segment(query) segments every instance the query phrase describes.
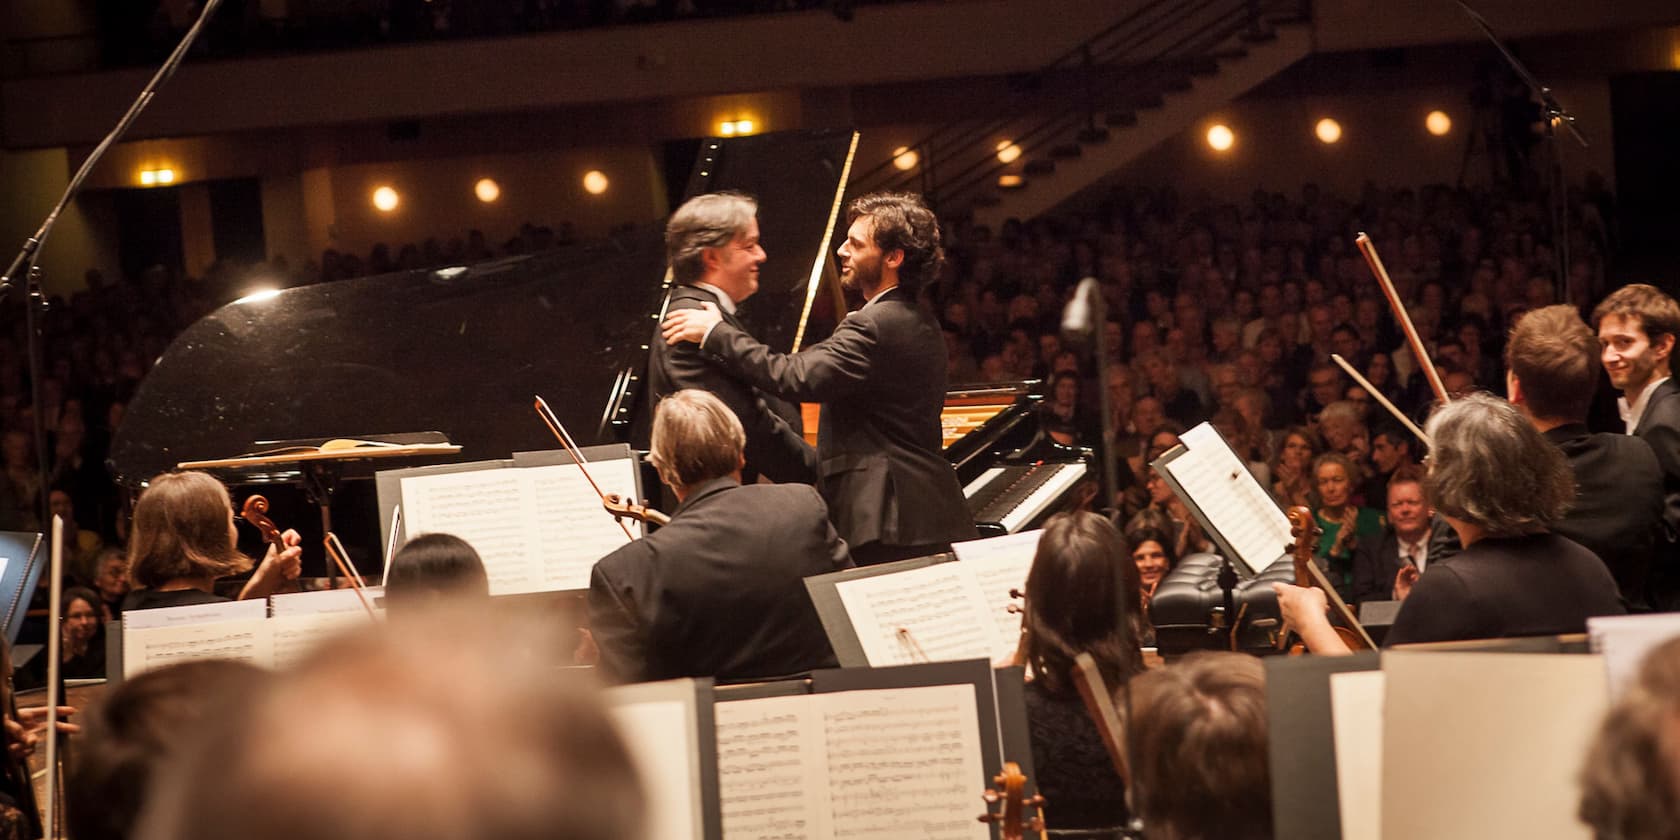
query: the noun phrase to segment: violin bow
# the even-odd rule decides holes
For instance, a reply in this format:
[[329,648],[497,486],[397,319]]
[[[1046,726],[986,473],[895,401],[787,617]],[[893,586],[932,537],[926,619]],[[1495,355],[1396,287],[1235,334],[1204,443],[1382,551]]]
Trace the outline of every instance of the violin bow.
[[60,698],[62,628],[63,518],[54,514],[51,527],[52,541],[50,556],[49,625],[47,654],[47,704],[45,765],[47,773],[44,796],[46,837],[58,837],[57,826],[59,787],[58,710]]
[[1335,363],[1380,404],[1398,421],[1402,424],[1427,446],[1433,448],[1432,439],[1341,356],[1333,353],[1330,358]]
[[365,582],[348,561],[348,553],[335,533],[328,531],[323,541],[326,554],[335,564],[349,582],[358,599],[368,614],[370,618],[377,618],[376,614],[364,591]]
[[1430,358],[1403,303],[1400,299],[1370,237],[1364,231],[1356,235],[1355,243],[1381,287],[1395,317],[1404,332],[1411,349],[1426,377],[1438,401],[1443,404],[1450,401],[1442,380]]
[[[587,462],[581,452],[543,398],[539,395],[534,397],[534,408],[554,435],[572,457],[591,487],[601,499],[605,507],[609,497],[599,486],[587,469]],[[628,539],[634,541],[636,538],[622,519],[614,517],[614,521],[619,525]]]

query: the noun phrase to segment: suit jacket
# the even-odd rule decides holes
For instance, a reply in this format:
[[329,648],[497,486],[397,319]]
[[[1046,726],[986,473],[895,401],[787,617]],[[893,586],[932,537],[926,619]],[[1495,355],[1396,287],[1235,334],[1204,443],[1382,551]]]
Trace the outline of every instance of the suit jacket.
[[1664,502],[1664,474],[1657,456],[1646,441],[1636,436],[1590,433],[1584,424],[1569,424],[1544,432],[1544,436],[1564,453],[1574,474],[1577,492],[1575,503],[1562,520],[1553,524],[1552,530],[1586,547],[1604,561],[1618,585],[1626,605],[1637,610],[1648,606],[1649,576],[1656,546],[1662,535]]
[[600,667],[613,679],[630,682],[709,675],[725,679],[770,678],[836,665],[832,649],[802,581],[805,577],[853,567],[846,544],[838,538],[817,491],[807,485],[740,485],[730,476],[704,484],[677,508],[668,525],[607,555],[593,567],[588,601],[592,633],[600,651]]
[[1680,386],[1675,379],[1671,378],[1656,387],[1649,398],[1645,411],[1633,433],[1647,442],[1653,450],[1663,471],[1665,500],[1663,517],[1670,540],[1680,533]]
[[[728,375],[702,358],[696,345],[686,342],[672,346],[656,334],[650,344],[647,372],[647,398],[634,436],[639,446],[646,446],[653,412],[660,400],[677,390],[693,388],[712,392],[738,416],[746,433],[745,456],[749,473],[760,473],[777,482],[815,483],[817,475],[817,455],[790,420],[798,421],[798,410],[772,397],[768,398],[743,382]],[[668,310],[699,309],[704,301],[717,304],[726,324],[745,331],[737,317],[724,309],[713,292],[687,284],[672,288]]]
[[[1355,603],[1392,600],[1393,585],[1402,563],[1399,553],[1399,540],[1392,526],[1386,526],[1380,531],[1361,538],[1356,547],[1353,562],[1352,596]],[[1432,518],[1425,569],[1459,552],[1460,546],[1458,538],[1444,518],[1437,515]]]
[[917,307],[911,295],[896,287],[857,311],[849,313],[829,338],[794,354],[777,354],[728,322],[717,325],[706,338],[702,353],[722,368],[759,389],[792,400],[822,402],[822,418],[818,441],[819,485],[840,534],[854,547],[876,543],[905,546],[953,542],[977,536],[953,468],[943,453],[940,417],[947,385],[944,340],[939,327]]

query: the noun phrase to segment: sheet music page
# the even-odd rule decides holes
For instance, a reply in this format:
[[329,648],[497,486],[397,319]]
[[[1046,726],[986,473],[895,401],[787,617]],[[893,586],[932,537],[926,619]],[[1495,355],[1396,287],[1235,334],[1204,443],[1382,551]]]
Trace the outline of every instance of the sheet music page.
[[[593,564],[628,541],[623,530],[603,508],[599,496],[576,464],[521,468],[531,479],[540,510],[536,518],[537,561],[542,583],[540,588],[547,591],[587,589]],[[589,462],[588,471],[604,493],[615,493],[626,499],[635,499],[635,463],[630,457]],[[641,523],[626,521],[632,534],[642,536]]]
[[513,594],[543,590],[545,577],[539,557],[535,502],[530,493],[530,481],[519,468],[501,468],[407,477],[400,482],[409,538],[426,533],[449,533],[470,543],[484,561],[492,595]]
[[287,668],[313,653],[325,642],[340,634],[356,632],[358,628],[373,629],[374,621],[358,606],[356,612],[334,612],[302,613],[271,618],[268,622],[273,639],[272,665],[278,669]]
[[1164,466],[1238,555],[1230,559],[1245,566],[1251,574],[1264,570],[1285,553],[1292,540],[1290,524],[1282,510],[1210,424],[1203,422],[1179,437],[1188,451]]
[[123,637],[123,676],[130,677],[150,669],[176,663],[207,659],[226,659],[245,662],[265,668],[273,666],[273,636],[267,618],[241,620],[153,627],[138,629],[125,626]]
[[697,747],[690,734],[690,708],[679,700],[612,703],[609,710],[639,771],[648,803],[647,837],[674,840],[701,840],[702,834],[697,803],[701,780],[694,775],[692,763]]
[[963,684],[896,689],[848,691],[812,696],[821,713],[835,837],[886,840],[990,840],[990,829],[976,819],[988,781],[981,757],[974,686]]
[[1333,734],[1342,840],[1382,840],[1381,818],[1384,674],[1379,670],[1330,674],[1330,680]]
[[1011,589],[1023,590],[1042,531],[1032,530],[1004,536],[956,543],[952,547],[960,563],[971,568],[986,600],[988,611],[998,628],[998,642],[992,656],[993,660],[1012,654],[1018,647],[1023,617],[1020,613],[1010,613],[1009,607],[1020,603],[1009,595]]
[[173,607],[124,611],[121,618],[125,632],[136,630],[192,624],[265,619],[268,615],[268,603],[260,599],[252,599]]
[[970,568],[960,562],[938,563],[918,569],[844,581],[835,587],[871,667],[992,657],[998,638],[997,624],[986,609],[987,600]]
[[1586,624],[1592,650],[1603,655],[1611,700],[1618,700],[1637,675],[1643,660],[1652,649],[1680,635],[1680,613],[1656,613],[1651,614],[1597,617],[1589,618]]
[[[353,612],[366,617],[364,606],[353,588],[307,592],[277,594],[269,597],[270,613],[274,618],[299,615],[344,612]],[[383,593],[383,586],[369,586],[361,591],[377,612]]]
[[717,736],[724,840],[808,840],[834,836],[829,820],[829,787],[821,721],[811,694],[716,703],[714,707]]

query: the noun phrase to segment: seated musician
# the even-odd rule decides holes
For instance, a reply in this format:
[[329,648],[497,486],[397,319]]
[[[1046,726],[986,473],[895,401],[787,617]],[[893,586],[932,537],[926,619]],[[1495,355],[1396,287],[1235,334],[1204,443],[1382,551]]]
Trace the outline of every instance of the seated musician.
[[[1426,430],[1434,442],[1424,485],[1429,500],[1459,536],[1463,551],[1426,567],[1399,611],[1384,644],[1392,644],[1582,633],[1588,617],[1624,613],[1616,583],[1598,557],[1578,544],[1549,530],[1575,496],[1568,463],[1511,404],[1486,394],[1470,394],[1437,409]],[[1325,595],[1320,590],[1274,583],[1283,617],[1314,653],[1347,653],[1347,649],[1328,621]]]
[[406,542],[394,555],[384,578],[385,601],[387,608],[408,609],[441,599],[482,601],[489,598],[489,582],[482,560],[474,548],[461,538],[446,533],[429,533],[420,535]]
[[[1051,827],[1060,830],[1123,827],[1127,821],[1124,785],[1115,770],[1077,689],[1074,659],[1081,653],[1091,653],[1111,691],[1143,670],[1140,632],[1146,620],[1139,609],[1120,614],[1118,604],[1139,605],[1141,596],[1136,566],[1126,561],[1127,547],[1118,530],[1104,517],[1090,512],[1071,512],[1054,516],[1044,526],[1025,586],[1024,659],[1036,677],[1026,685],[1025,696],[1038,787],[1050,803]],[[1124,580],[1125,593],[1116,592],[1117,580]]]
[[[253,563],[236,549],[237,534],[228,490],[219,480],[201,472],[163,473],[151,479],[134,508],[129,549],[132,578],[138,587],[124,598],[122,610],[205,604],[231,600],[214,593],[216,579],[250,570]],[[264,558],[239,593],[239,599],[264,598],[280,589],[287,581],[296,579],[301,569],[301,537],[290,529],[281,536],[287,547],[282,551],[270,544]]]
[[656,409],[651,435],[651,462],[680,502],[668,525],[605,556],[593,569],[588,599],[591,628],[600,652],[599,665],[609,678],[629,682],[695,676],[740,679],[777,677],[837,664],[802,579],[853,566],[848,550],[829,521],[827,507],[810,485],[740,485],[744,438],[742,424],[723,402],[708,392],[685,388],[666,397]]
[[1150,670],[1132,680],[1130,690],[1131,721],[1128,727],[1135,808],[1145,826],[1145,837],[1178,840],[1270,840],[1272,821],[1267,700],[1263,665],[1253,656],[1224,652],[1199,652],[1163,668]]
[[1647,654],[1635,678],[1605,718],[1580,770],[1582,794],[1577,816],[1592,829],[1595,840],[1661,840],[1672,837],[1680,821],[1680,744],[1676,744],[1676,721],[1680,719],[1680,638],[1661,644]]
[[267,672],[249,664],[225,660],[205,660],[161,667],[120,683],[88,712],[82,737],[76,742],[76,760],[66,784],[66,815],[70,836],[78,840],[123,840],[137,835],[136,819],[149,797],[156,777],[179,753],[183,742],[200,727],[204,718],[212,710],[234,702],[266,684]]
[[472,612],[417,615],[336,639],[295,668],[281,672],[249,703],[223,704],[211,711],[155,782],[135,836],[148,840],[458,840],[463,837],[508,840],[636,840],[646,837],[647,805],[632,759],[591,681],[547,667],[559,658],[540,627]]

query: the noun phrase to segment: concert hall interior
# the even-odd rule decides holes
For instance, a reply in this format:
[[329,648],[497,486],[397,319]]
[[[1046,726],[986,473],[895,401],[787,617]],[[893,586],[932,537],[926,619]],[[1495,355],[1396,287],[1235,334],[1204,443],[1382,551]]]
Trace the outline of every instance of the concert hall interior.
[[1680,825],[1680,384],[1670,379],[1680,321],[1680,5],[1666,0],[456,0],[0,0],[0,488],[1,840],[139,838],[993,839],[1672,838]]

